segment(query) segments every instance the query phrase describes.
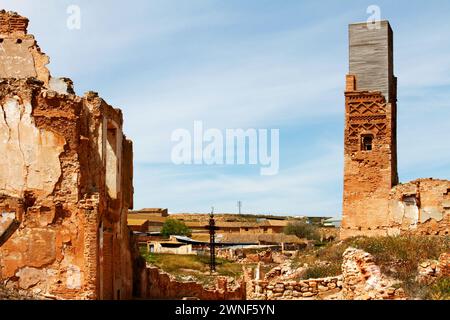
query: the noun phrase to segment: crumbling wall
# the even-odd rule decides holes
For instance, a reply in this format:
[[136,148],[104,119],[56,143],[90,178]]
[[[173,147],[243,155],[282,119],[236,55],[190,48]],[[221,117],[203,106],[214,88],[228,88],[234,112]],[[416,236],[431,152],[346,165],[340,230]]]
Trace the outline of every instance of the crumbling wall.
[[416,279],[419,283],[430,285],[432,283],[437,279],[441,277],[450,277],[450,253],[444,253],[440,255],[439,260],[427,260],[419,263],[418,268],[418,275]]
[[218,277],[217,281],[216,288],[212,289],[205,288],[203,284],[195,282],[184,282],[178,281],[172,276],[156,267],[147,266],[141,279],[147,283],[147,288],[142,288],[143,297],[150,299],[160,299],[177,300],[185,298],[193,298],[201,300],[245,300],[246,296],[246,286],[244,281],[240,281],[236,288],[230,288],[226,277]]
[[251,254],[246,254],[245,261],[247,263],[256,263],[260,262],[267,263],[273,263],[273,254],[272,250],[268,249],[270,250],[266,250]]
[[366,252],[352,248],[348,248],[343,255],[342,274],[338,276],[317,279],[297,280],[283,280],[276,276],[273,280],[270,276],[263,280],[256,279],[250,282],[251,286],[247,294],[249,299],[254,300],[337,300],[383,300],[406,299],[403,289],[394,287],[396,283],[382,274],[379,267],[374,262],[373,256]]
[[438,272],[438,276],[445,277],[450,277],[450,252],[446,252],[441,254],[438,261],[438,266],[439,270]]
[[61,294],[72,298],[76,293],[81,297],[89,297],[91,293],[81,284],[90,279],[84,279],[83,268],[85,263],[76,250],[83,246],[82,227],[85,223],[83,216],[78,214],[77,202],[79,198],[77,183],[77,173],[80,169],[80,164],[77,160],[78,138],[81,134],[80,129],[75,120],[81,109],[81,100],[73,96],[59,97],[48,92],[41,81],[29,79],[5,79],[0,82],[1,111],[4,115],[0,133],[5,137],[0,144],[0,148],[4,149],[6,160],[0,170],[1,192],[3,196],[1,215],[14,215],[19,224],[17,229],[0,248],[1,278],[8,286],[51,295]]
[[45,66],[49,59],[41,53],[33,37],[25,32],[29,20],[14,13],[0,11],[0,43],[4,50],[0,52],[0,152],[4,158],[0,165],[0,281],[8,287],[24,290],[50,297],[70,299],[113,299],[130,298],[132,294],[132,262],[130,248],[130,232],[127,227],[126,216],[128,209],[132,207],[132,144],[122,133],[123,117],[121,111],[110,106],[93,91],[82,97],[75,96],[70,79],[52,79]]
[[318,230],[320,237],[321,241],[324,242],[331,242],[339,238],[339,228],[333,227],[319,227]]
[[[366,236],[370,235],[385,236],[394,236],[404,234],[431,235],[448,235],[450,230],[450,181],[446,180],[432,179],[420,179],[403,184],[399,184],[392,189],[387,198],[388,207],[385,215],[386,208],[382,208],[374,214],[381,216],[387,215],[386,223],[371,225],[368,220],[366,225],[357,229],[348,228],[348,225],[341,230],[341,236]],[[365,212],[362,208],[360,212]]]
[[38,190],[45,197],[52,193],[61,174],[61,169],[59,157],[64,150],[65,141],[64,137],[51,131],[43,130],[36,126],[32,114],[32,108],[30,96],[24,95],[20,96],[18,95],[6,98],[7,94],[2,94],[3,99],[0,109],[0,152],[3,156],[3,160],[0,164],[0,193],[22,198],[26,190]]
[[46,66],[49,62],[49,58],[42,53],[33,36],[27,34],[27,29],[29,20],[13,12],[7,12],[1,9],[0,14],[0,78],[36,78],[48,85],[50,78],[50,74]]
[[343,279],[342,298],[348,300],[384,300],[405,299],[406,297],[402,288],[394,288],[395,282],[382,274],[380,269],[374,262],[374,257],[370,254],[361,250],[353,248],[349,248],[343,253],[342,275]]
[[336,299],[338,294],[342,288],[342,279],[341,275],[336,277],[331,277],[325,278],[294,281],[278,281],[274,282],[262,281],[261,280],[253,282],[253,287],[251,300],[304,300],[327,299]]
[[427,179],[420,179],[418,180],[396,186],[392,191],[390,195],[389,210],[389,234],[412,233],[434,235],[449,235],[450,222],[450,181],[445,180]]

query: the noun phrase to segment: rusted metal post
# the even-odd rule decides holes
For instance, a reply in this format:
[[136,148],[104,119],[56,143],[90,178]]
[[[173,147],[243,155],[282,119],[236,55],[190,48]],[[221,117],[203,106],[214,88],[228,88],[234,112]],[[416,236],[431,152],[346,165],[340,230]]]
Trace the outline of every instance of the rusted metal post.
[[215,224],[214,213],[214,209],[212,209],[210,216],[209,223],[210,243],[210,272],[212,273],[216,272],[215,250],[215,231],[216,229]]
[[215,274],[216,270],[216,266],[215,247],[216,245],[215,240],[215,236],[216,230],[220,229],[215,225],[214,212],[214,208],[213,206],[210,215],[209,223],[205,228],[209,230],[210,238],[209,246],[210,250],[210,272]]

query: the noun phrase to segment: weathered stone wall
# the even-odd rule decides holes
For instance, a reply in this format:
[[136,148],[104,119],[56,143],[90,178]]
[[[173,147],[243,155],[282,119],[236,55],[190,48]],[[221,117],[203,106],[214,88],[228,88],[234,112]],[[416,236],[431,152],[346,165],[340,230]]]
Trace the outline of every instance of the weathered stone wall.
[[396,288],[392,286],[396,283],[382,274],[380,269],[374,262],[374,257],[370,254],[361,250],[353,248],[349,248],[343,253],[342,275],[343,279],[342,298],[346,300],[384,300],[405,299],[406,297],[402,288]]
[[[396,185],[389,194],[388,199],[387,219],[386,223],[372,224],[368,222],[366,225],[355,228],[343,228],[341,231],[341,236],[373,235],[384,236],[392,236],[404,234],[433,235],[448,235],[450,231],[450,181],[434,179],[419,179],[408,183]],[[377,216],[384,216],[383,211],[379,211]]]
[[212,289],[205,288],[203,284],[195,282],[184,282],[178,281],[172,276],[156,267],[147,266],[143,271],[141,283],[147,283],[147,287],[141,289],[141,296],[150,299],[154,299],[177,300],[185,298],[204,300],[246,300],[246,286],[244,281],[240,281],[237,287],[230,288],[225,277],[218,277],[216,287]]
[[389,234],[396,234],[414,232],[419,234],[438,235],[449,235],[450,222],[450,181],[430,179],[421,179],[405,184],[401,184],[395,187],[390,194],[389,211]]
[[[115,299],[132,297],[132,273],[129,232],[126,222],[127,211],[132,205],[132,146],[122,133],[122,112],[110,106],[95,93],[91,92],[80,98],[74,94],[71,81],[67,79],[50,81],[50,75],[45,66],[49,60],[40,52],[34,38],[26,33],[27,19],[12,13],[0,11],[0,43],[5,48],[0,55],[0,152],[3,157],[0,163],[0,281],[9,288],[16,288],[51,297],[71,299]],[[57,91],[50,83],[57,84]]]
[[324,278],[303,280],[298,281],[292,280],[284,281],[276,278],[273,280],[255,280],[251,281],[251,287],[247,294],[249,299],[254,300],[333,300],[337,299],[342,300],[383,300],[406,299],[403,289],[393,287],[395,282],[381,274],[380,268],[374,262],[373,256],[361,250],[349,248],[343,254],[342,275]]
[[251,298],[253,300],[304,300],[325,299],[333,297],[337,298],[336,294],[339,293],[342,288],[342,279],[341,275],[336,277],[333,277],[317,279],[313,279],[297,281],[283,281],[269,282],[260,280],[253,282],[253,294]]
[[416,279],[419,283],[430,285],[432,283],[437,279],[441,277],[450,277],[450,253],[444,253],[440,255],[439,260],[428,260],[421,262],[418,266],[418,275]]
[[438,276],[446,277],[450,277],[450,252],[446,252],[441,254],[438,261],[438,266],[439,270],[438,272]]
[[339,235],[340,229],[335,227],[319,227],[318,230],[320,237],[321,241],[326,242],[331,242],[339,238]]

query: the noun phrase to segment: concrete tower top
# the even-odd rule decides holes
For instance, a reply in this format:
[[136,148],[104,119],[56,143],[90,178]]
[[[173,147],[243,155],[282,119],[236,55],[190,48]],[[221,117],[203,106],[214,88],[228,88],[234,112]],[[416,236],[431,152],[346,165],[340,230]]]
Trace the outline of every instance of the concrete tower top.
[[349,66],[350,64],[349,74],[356,76],[356,87],[358,91],[381,91],[385,97],[387,102],[396,102],[396,80],[394,76],[393,49],[393,32],[388,21],[381,21],[379,26],[373,25],[366,23],[357,23],[349,25]]

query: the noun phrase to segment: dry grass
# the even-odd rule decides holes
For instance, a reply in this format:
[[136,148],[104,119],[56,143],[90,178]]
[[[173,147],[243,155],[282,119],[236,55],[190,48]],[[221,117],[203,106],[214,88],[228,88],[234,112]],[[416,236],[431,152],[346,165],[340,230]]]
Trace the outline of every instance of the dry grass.
[[[419,285],[415,280],[417,273],[417,267],[420,262],[429,259],[438,259],[439,255],[450,250],[450,241],[449,237],[416,236],[404,236],[400,237],[390,237],[368,238],[362,237],[349,239],[336,243],[332,243],[318,249],[311,249],[306,251],[298,257],[296,263],[299,265],[307,263],[309,267],[304,278],[313,277],[323,277],[339,275],[341,272],[342,256],[344,251],[350,246],[361,249],[372,254],[375,259],[375,263],[380,266],[383,273],[387,275],[402,281],[402,286],[409,296],[424,299],[432,298],[432,294],[433,290],[437,292],[446,292],[438,288],[432,289],[432,287]],[[323,266],[320,262],[328,262],[328,266]],[[445,285],[449,282],[443,282]]]
[[425,298],[433,300],[450,300],[450,277],[445,277],[447,278],[443,278],[439,279],[435,282],[427,293],[427,295]]
[[[211,284],[215,281],[215,277],[211,277],[209,274],[209,256],[189,255],[160,254],[150,253],[146,253],[145,248],[141,248],[141,254],[146,260],[148,262],[173,275],[178,279],[182,279],[183,277],[190,276],[194,278],[199,282]],[[221,276],[228,276],[238,278],[242,275],[242,265],[220,258],[216,258],[216,266],[217,274]]]
[[327,277],[341,274],[341,266],[337,264],[333,263],[330,264],[325,266],[317,265],[313,265],[309,267],[308,267],[306,271],[302,277],[302,279],[314,279],[323,278]]

